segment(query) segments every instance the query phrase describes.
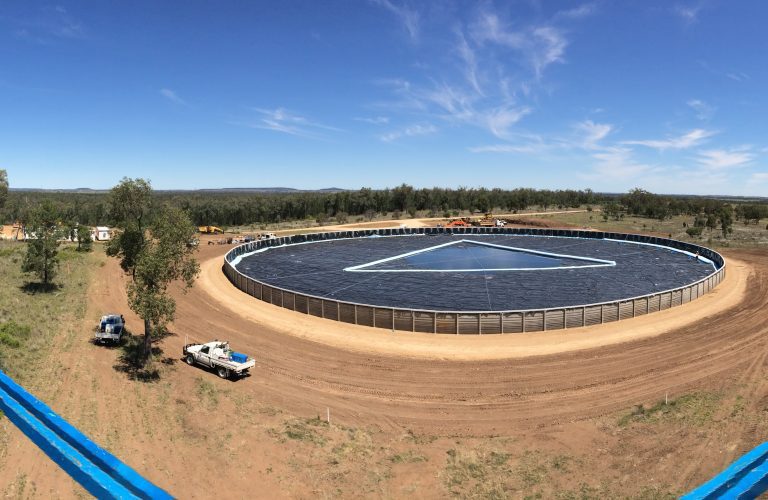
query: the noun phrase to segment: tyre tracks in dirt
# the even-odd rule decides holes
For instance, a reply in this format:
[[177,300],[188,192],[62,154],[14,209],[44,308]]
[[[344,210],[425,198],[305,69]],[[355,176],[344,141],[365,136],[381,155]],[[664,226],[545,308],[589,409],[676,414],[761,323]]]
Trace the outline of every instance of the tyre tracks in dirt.
[[[655,336],[589,349],[520,358],[460,360],[438,359],[360,352],[288,333],[279,326],[286,314],[295,316],[295,324],[315,320],[318,329],[341,328],[359,335],[376,335],[368,329],[308,317],[263,303],[236,291],[262,318],[238,314],[238,309],[230,308],[218,289],[199,285],[187,294],[177,294],[178,314],[173,329],[177,336],[164,340],[166,352],[180,351],[185,335],[201,340],[226,337],[236,349],[254,355],[258,364],[249,382],[233,385],[236,390],[249,391],[266,404],[278,404],[298,414],[323,412],[329,406],[337,417],[358,425],[391,421],[423,431],[482,435],[513,426],[544,426],[605,415],[626,408],[707,385],[711,381],[761,364],[756,357],[765,351],[765,322],[758,313],[768,305],[768,291],[761,284],[768,278],[765,251],[739,251],[728,254],[744,269],[748,293],[725,310],[700,320],[688,318],[688,324]],[[439,336],[444,343],[467,340],[451,336]],[[215,251],[208,251],[200,260],[219,259]],[[391,334],[404,339],[427,334]],[[613,328],[631,327],[631,323],[619,322]],[[685,315],[687,306],[681,306],[676,313]],[[474,338],[479,346],[488,338]]]

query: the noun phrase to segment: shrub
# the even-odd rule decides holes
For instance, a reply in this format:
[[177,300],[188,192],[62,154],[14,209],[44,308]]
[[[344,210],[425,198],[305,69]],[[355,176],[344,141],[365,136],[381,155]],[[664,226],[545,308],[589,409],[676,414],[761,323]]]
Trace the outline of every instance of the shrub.
[[29,336],[30,332],[30,327],[25,325],[21,325],[13,321],[0,324],[0,344],[8,346],[13,348],[17,348],[21,346],[21,342]]

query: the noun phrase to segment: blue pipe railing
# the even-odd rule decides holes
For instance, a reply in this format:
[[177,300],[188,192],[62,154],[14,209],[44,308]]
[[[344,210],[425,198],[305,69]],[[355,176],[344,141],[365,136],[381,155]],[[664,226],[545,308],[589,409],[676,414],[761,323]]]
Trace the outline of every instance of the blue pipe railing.
[[0,408],[13,423],[57,464],[88,491],[98,498],[107,498],[172,499],[171,495],[148,481],[113,455],[96,444],[39,400],[29,393],[0,370]]
[[768,489],[768,442],[760,445],[741,457],[723,471],[707,482],[682,497],[681,500],[740,499],[755,499]]

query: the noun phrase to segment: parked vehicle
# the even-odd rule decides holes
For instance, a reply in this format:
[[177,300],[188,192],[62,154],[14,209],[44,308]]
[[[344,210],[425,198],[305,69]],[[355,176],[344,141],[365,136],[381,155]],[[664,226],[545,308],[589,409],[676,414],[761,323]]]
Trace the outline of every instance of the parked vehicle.
[[248,369],[255,367],[255,360],[244,354],[233,352],[230,348],[228,342],[224,341],[216,340],[202,344],[186,344],[183,348],[183,355],[186,363],[190,365],[198,364],[214,369],[220,378],[225,378],[244,376],[248,374]]
[[103,316],[102,316],[96,329],[95,338],[95,342],[100,343],[108,343],[119,344],[123,334],[125,326],[125,321],[122,315],[114,314],[108,314]]

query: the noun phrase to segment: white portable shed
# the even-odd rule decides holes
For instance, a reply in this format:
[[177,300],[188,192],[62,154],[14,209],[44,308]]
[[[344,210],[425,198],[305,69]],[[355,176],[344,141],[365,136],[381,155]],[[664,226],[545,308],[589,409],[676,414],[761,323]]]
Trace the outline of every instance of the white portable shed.
[[97,226],[94,234],[96,241],[109,241],[111,238],[111,233],[109,228],[104,226]]

